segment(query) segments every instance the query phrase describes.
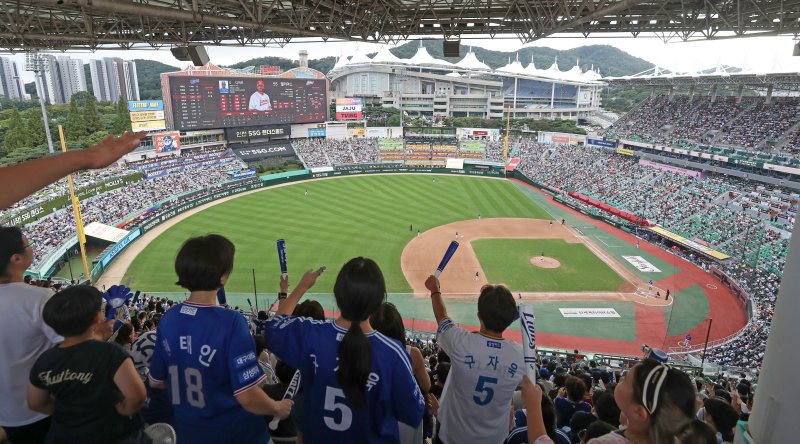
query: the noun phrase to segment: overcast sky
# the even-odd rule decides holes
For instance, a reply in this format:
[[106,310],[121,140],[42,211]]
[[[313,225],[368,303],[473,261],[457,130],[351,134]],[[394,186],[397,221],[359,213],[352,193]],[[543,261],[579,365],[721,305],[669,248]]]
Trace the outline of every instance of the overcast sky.
[[[792,57],[793,42],[791,37],[764,37],[678,43],[663,43],[660,39],[644,36],[633,39],[629,33],[616,38],[599,38],[551,37],[523,46],[542,46],[564,50],[586,45],[605,44],[613,46],[665,68],[681,71],[693,71],[722,64],[743,67],[747,70],[768,71],[791,71],[800,72],[800,57]],[[317,39],[313,41],[298,41],[282,47],[207,47],[211,62],[221,65],[229,65],[256,57],[275,56],[296,59],[299,50],[306,49],[311,59],[334,55],[351,55],[354,51],[376,52],[381,46],[377,44],[342,42],[322,42]],[[149,59],[179,67],[184,65],[174,59],[168,49],[157,50],[101,50],[94,53],[86,51],[67,52],[71,57],[86,60],[105,57],[121,57],[125,59]],[[503,51],[515,50],[523,47],[517,37],[495,38],[462,39],[462,55],[466,46],[478,46],[489,49]],[[17,53],[14,57],[20,69],[24,70],[24,55]],[[32,73],[25,71],[22,78],[27,82],[34,80]]]

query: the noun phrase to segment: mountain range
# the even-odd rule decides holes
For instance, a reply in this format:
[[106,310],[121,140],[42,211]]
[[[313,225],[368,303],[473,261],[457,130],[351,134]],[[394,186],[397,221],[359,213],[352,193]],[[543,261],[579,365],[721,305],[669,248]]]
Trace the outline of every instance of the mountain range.
[[[471,48],[477,58],[492,68],[498,68],[517,58],[526,66],[532,61],[537,68],[545,69],[557,62],[559,69],[566,71],[578,64],[584,71],[593,68],[598,69],[603,76],[618,76],[631,75],[653,68],[653,64],[609,45],[587,45],[568,50],[560,50],[544,47],[526,47],[513,52],[495,51],[476,46]],[[175,67],[151,60],[135,59],[139,83],[140,95],[143,100],[161,98],[160,73],[176,71]],[[421,43],[433,57],[443,59],[454,63],[460,60],[470,50],[469,46],[461,44],[461,57],[443,58],[442,40],[425,40],[409,42],[389,50],[396,56],[403,59],[412,58]],[[247,60],[228,66],[234,68],[257,67],[263,65],[277,66],[284,70],[298,66],[296,61],[281,57],[261,57]],[[309,67],[325,73],[330,72],[336,61],[336,57],[329,56],[322,58],[309,60]],[[91,80],[88,65],[84,65],[89,92],[91,92]],[[35,94],[35,89],[32,82],[26,85],[26,90]],[[371,52],[368,56],[373,56],[376,52]]]

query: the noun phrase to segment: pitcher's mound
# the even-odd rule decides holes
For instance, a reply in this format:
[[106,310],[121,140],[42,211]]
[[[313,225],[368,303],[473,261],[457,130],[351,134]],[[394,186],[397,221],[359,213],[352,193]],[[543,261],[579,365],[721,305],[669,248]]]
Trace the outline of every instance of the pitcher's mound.
[[531,264],[541,268],[557,268],[561,265],[559,261],[552,258],[540,256],[535,256],[530,259]]

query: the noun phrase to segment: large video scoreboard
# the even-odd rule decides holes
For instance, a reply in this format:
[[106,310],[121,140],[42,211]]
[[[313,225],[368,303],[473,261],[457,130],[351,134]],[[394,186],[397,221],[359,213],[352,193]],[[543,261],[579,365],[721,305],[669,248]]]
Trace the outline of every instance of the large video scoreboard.
[[320,122],[325,121],[327,104],[326,89],[326,79],[292,79],[268,77],[209,77],[173,76],[169,78],[171,106],[174,128],[181,130],[190,130],[259,125]]

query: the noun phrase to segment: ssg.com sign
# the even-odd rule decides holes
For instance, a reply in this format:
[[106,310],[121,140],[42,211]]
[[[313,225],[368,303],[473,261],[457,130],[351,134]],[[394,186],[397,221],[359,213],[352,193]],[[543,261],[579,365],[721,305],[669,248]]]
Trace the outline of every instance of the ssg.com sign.
[[293,156],[295,153],[293,149],[290,145],[277,145],[273,146],[266,146],[255,148],[247,148],[234,150],[237,156],[246,161],[278,156]]

